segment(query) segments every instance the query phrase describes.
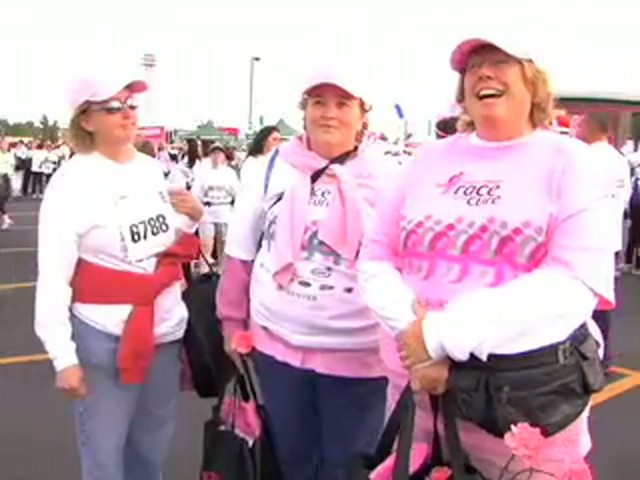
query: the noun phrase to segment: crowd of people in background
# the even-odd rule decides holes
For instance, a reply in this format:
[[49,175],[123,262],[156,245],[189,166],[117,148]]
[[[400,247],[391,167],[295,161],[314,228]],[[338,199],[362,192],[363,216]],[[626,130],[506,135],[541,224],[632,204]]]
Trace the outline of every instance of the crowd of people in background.
[[[209,205],[209,210],[218,208],[206,196],[223,189],[230,193],[214,200],[222,203],[221,208],[228,212],[233,204],[233,199],[243,177],[254,171],[261,172],[270,155],[283,140],[276,126],[265,126],[256,133],[248,146],[240,149],[209,140],[190,138],[182,142],[168,145],[163,143],[156,144],[141,137],[135,146],[139,151],[158,160],[162,164],[165,177],[170,185],[190,189],[200,178],[225,179],[224,185],[208,185],[209,180],[199,183],[200,200]],[[41,199],[51,177],[62,164],[74,155],[66,141],[52,142],[35,139],[0,142],[0,230],[7,230],[14,223],[6,207],[11,199],[28,198]],[[640,175],[640,167],[628,157],[629,176],[632,189],[625,215],[625,246],[620,258],[621,270],[640,276]],[[458,117],[453,114],[440,118],[435,127],[436,140],[449,137],[457,132]],[[218,227],[214,227],[213,257],[203,259],[200,269],[208,269],[206,262],[214,263],[224,245],[225,221],[220,221]],[[223,167],[217,175],[210,175],[211,170]],[[205,239],[203,246],[209,251],[209,240]],[[218,213],[210,213],[209,218],[220,218]],[[231,176],[228,172],[234,172],[236,176]]]
[[3,139],[0,143],[0,230],[6,230],[14,223],[6,210],[6,205],[11,197],[17,197],[41,199],[51,178],[60,165],[71,157],[71,151],[65,142],[53,142],[41,140],[20,140],[13,142],[9,142]]

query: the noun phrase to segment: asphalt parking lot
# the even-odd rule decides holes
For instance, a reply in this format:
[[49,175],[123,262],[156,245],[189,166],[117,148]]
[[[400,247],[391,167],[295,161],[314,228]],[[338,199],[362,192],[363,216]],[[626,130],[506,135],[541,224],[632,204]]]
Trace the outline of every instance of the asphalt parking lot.
[[[52,370],[32,329],[34,283],[36,272],[36,237],[37,203],[33,201],[19,201],[10,205],[17,223],[10,231],[0,232],[0,480],[73,480],[78,478],[77,460],[69,403],[53,389]],[[640,329],[640,277],[624,276],[620,284],[621,307],[616,313],[613,337],[618,373],[606,390],[594,399],[595,406],[593,414],[594,450],[591,457],[599,480],[639,480],[640,474]],[[208,404],[185,392],[181,400],[178,427],[174,446],[168,462],[166,480],[197,480],[201,449],[202,425],[207,416]]]

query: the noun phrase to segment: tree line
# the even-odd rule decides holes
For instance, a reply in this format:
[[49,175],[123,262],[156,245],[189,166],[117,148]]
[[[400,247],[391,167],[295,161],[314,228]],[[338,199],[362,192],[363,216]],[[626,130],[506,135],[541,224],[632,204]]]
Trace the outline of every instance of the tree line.
[[27,137],[55,143],[59,141],[61,136],[61,128],[57,121],[50,121],[47,115],[43,115],[38,123],[33,121],[17,122],[11,122],[5,118],[0,118],[0,136],[17,137]]
[[[34,138],[55,143],[59,141],[61,136],[61,128],[56,120],[51,122],[47,115],[43,115],[38,123],[32,121],[18,122],[11,122],[5,118],[0,118],[0,136],[21,137],[27,137]],[[634,149],[637,150],[640,145],[640,113],[632,113],[631,133],[631,137],[634,143]],[[199,126],[214,126],[214,122],[205,122]]]

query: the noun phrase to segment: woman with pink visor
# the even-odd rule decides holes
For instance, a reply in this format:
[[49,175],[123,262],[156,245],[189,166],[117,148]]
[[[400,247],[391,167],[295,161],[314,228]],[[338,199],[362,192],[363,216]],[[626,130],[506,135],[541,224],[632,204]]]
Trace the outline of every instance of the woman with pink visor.
[[38,273],[35,304],[35,330],[52,360],[56,373],[56,387],[73,400],[82,480],[160,480],[173,435],[180,384],[180,362],[181,340],[186,326],[187,308],[181,299],[181,264],[197,258],[198,241],[193,233],[202,216],[203,206],[184,188],[168,191],[161,165],[157,160],[136,151],[133,145],[138,130],[137,95],[148,89],[145,81],[125,75],[102,75],[84,78],[74,83],[69,102],[73,112],[69,126],[69,136],[76,155],[56,172],[46,190],[40,210],[38,230]]
[[[380,348],[389,370],[391,404],[409,381],[416,392],[419,415],[416,442],[431,439],[432,404],[444,413],[444,430],[456,480],[468,479],[464,469],[465,459],[489,479],[508,478],[527,467],[526,459],[534,463],[523,478],[542,479],[563,473],[568,465],[581,464],[590,447],[587,419],[591,395],[603,387],[604,376],[599,354],[600,334],[590,318],[595,305],[614,303],[611,247],[599,230],[607,221],[607,190],[592,154],[580,142],[548,130],[552,108],[552,97],[545,72],[527,55],[491,41],[474,39],[458,44],[451,57],[452,68],[460,75],[456,98],[462,109],[461,134],[424,146],[390,196],[382,201],[377,226],[364,239],[359,266],[364,299],[385,325]],[[515,458],[502,437],[522,422],[539,429],[546,439],[535,457]]]
[[324,70],[310,79],[303,90],[300,104],[304,117],[305,134],[282,145],[271,167],[265,162],[261,174],[245,177],[229,226],[226,249],[227,258],[218,293],[218,311],[227,340],[238,330],[249,328],[254,336],[256,366],[264,394],[267,417],[273,431],[275,447],[285,480],[347,480],[349,468],[359,456],[374,451],[384,418],[387,384],[378,353],[379,324],[362,299],[358,285],[355,261],[364,231],[370,224],[379,188],[387,183],[399,167],[370,154],[362,139],[366,132],[368,107],[361,89],[344,74]]

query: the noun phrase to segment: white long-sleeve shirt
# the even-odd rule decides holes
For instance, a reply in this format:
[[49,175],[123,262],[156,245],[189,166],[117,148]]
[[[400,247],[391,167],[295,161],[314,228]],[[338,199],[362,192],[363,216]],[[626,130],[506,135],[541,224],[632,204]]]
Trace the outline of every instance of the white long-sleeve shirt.
[[610,144],[606,141],[599,141],[591,144],[591,150],[596,156],[598,161],[602,163],[603,171],[608,174],[608,182],[610,187],[611,201],[611,228],[610,233],[612,240],[612,247],[615,252],[623,250],[623,220],[624,212],[628,205],[631,194],[631,181],[629,161]]
[[[90,155],[76,155],[71,161],[64,164],[53,177],[46,191],[40,210],[38,230],[38,273],[35,304],[35,331],[51,358],[57,371],[78,363],[69,317],[71,313],[99,330],[119,336],[132,309],[132,305],[103,305],[72,303],[71,282],[78,259],[119,270],[151,274],[155,269],[158,255],[173,243],[182,231],[193,231],[197,226],[186,217],[175,213],[168,202],[167,187],[159,162],[139,152],[130,162],[117,163],[95,153]],[[182,336],[186,324],[187,310],[181,299],[180,285],[177,281],[158,297],[155,304],[155,336],[158,343],[176,340]]]

